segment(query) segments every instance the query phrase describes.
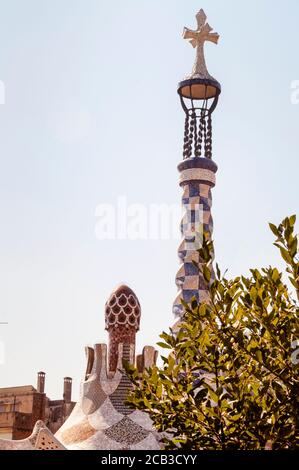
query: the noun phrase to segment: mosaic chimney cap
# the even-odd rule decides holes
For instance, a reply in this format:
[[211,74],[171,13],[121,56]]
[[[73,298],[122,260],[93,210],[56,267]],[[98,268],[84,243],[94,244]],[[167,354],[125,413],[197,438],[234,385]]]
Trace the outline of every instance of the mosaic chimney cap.
[[133,328],[138,332],[140,325],[141,309],[139,301],[132,289],[125,285],[121,285],[115,289],[110,296],[105,305],[105,329],[109,331],[113,329],[121,327],[124,328]]

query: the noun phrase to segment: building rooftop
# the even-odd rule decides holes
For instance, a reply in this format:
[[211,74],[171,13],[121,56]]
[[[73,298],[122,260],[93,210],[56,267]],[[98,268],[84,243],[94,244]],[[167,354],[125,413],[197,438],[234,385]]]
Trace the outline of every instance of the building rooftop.
[[19,393],[37,392],[37,390],[31,385],[25,385],[23,386],[18,386],[10,387],[0,388],[0,396],[11,395],[9,394],[13,395],[16,393],[21,394]]

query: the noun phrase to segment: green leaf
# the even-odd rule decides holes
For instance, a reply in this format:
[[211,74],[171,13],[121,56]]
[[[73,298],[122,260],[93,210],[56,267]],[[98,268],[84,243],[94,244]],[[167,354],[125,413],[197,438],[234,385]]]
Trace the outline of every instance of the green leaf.
[[158,398],[161,398],[162,396],[162,384],[160,383],[157,388],[156,393]]
[[259,362],[262,363],[263,359],[262,353],[261,350],[257,350],[256,352],[256,356]]
[[289,276],[289,279],[293,286],[297,289],[299,289],[299,282],[295,282],[297,281],[293,278]]
[[291,257],[294,257],[297,253],[298,240],[297,237],[295,237],[290,244],[290,253]]
[[168,349],[172,349],[172,345],[171,347],[170,345],[163,342],[157,342],[157,345],[161,347],[162,348]]
[[151,409],[151,404],[147,398],[145,396],[143,399],[144,403],[147,408]]
[[275,268],[274,267],[272,274],[272,278],[275,283],[280,277],[280,274],[278,270]]
[[286,262],[286,263],[290,264],[292,263],[292,259],[290,255],[286,249],[282,247],[280,247],[280,249],[281,255]]
[[209,268],[205,265],[203,265],[203,274],[206,281],[209,282],[211,278],[211,273]]
[[255,287],[253,285],[250,290],[250,295],[251,299],[255,302],[257,295],[257,291]]
[[212,401],[215,401],[213,402],[218,403],[218,399],[219,399],[218,395],[211,389],[209,389],[209,396],[211,397]]
[[242,415],[242,413],[238,413],[238,414],[233,415],[235,416],[230,416],[230,420],[233,421],[237,421]]
[[269,226],[271,230],[276,237],[279,237],[279,233],[278,229],[273,223],[269,223]]
[[262,309],[263,307],[263,302],[259,295],[257,295],[256,300],[256,304],[258,307]]
[[289,222],[291,227],[293,227],[295,225],[296,221],[296,216],[295,214],[291,216],[290,215]]

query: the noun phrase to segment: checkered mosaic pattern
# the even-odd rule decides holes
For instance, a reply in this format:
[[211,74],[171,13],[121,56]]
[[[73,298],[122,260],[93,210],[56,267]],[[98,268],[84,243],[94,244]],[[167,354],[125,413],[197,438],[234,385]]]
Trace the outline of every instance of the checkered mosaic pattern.
[[[56,437],[67,449],[76,450],[156,450],[160,449],[160,437],[153,427],[151,419],[146,413],[129,408],[125,403],[127,395],[132,386],[129,380],[122,370],[122,359],[134,356],[134,344],[119,344],[117,372],[110,372],[107,367],[107,345],[98,343],[94,348],[88,348],[88,354],[94,358],[91,371],[83,382],[81,388],[80,399],[70,416],[57,433]],[[142,364],[152,365],[152,360],[157,357],[153,347],[145,347],[142,356]]]
[[183,192],[182,203],[184,210],[184,215],[181,226],[182,241],[178,250],[179,259],[181,263],[179,270],[176,276],[176,284],[179,290],[173,306],[173,311],[176,316],[180,317],[183,311],[181,299],[188,303],[194,298],[199,302],[207,301],[208,295],[204,280],[198,268],[193,264],[201,262],[197,251],[201,245],[203,233],[208,233],[211,237],[213,230],[213,220],[211,215],[212,197],[210,184],[205,184],[199,181],[186,181],[183,185]]

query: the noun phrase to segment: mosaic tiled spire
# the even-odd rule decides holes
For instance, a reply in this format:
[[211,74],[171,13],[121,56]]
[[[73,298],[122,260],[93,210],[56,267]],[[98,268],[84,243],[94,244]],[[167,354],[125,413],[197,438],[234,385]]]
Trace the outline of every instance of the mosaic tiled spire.
[[129,287],[122,285],[113,292],[106,303],[105,315],[106,327],[109,333],[109,341],[108,352],[106,344],[97,344],[93,347],[86,347],[87,365],[84,380],[82,381],[79,400],[70,416],[55,435],[59,442],[68,449],[79,450],[147,450],[160,448],[159,442],[161,438],[153,428],[152,421],[146,413],[128,407],[125,402],[132,385],[123,369],[123,359],[136,366],[140,372],[154,364],[158,355],[153,347],[148,346],[144,347],[142,354],[135,359],[135,336],[139,327],[141,310],[138,298]]
[[176,276],[176,284],[178,288],[178,293],[173,306],[174,315],[180,318],[183,312],[182,300],[188,303],[194,298],[200,303],[208,301],[209,297],[207,287],[202,274],[198,266],[201,262],[198,251],[201,245],[204,232],[211,239],[213,230],[213,221],[211,213],[212,199],[211,189],[215,186],[215,175],[217,171],[217,166],[212,159],[212,121],[211,116],[217,104],[221,88],[219,83],[208,73],[204,56],[204,42],[210,41],[216,44],[220,35],[212,33],[212,29],[206,21],[206,15],[201,9],[196,16],[198,27],[196,31],[184,28],[183,37],[188,40],[196,50],[196,60],[191,74],[186,79],[179,83],[178,90],[185,115],[185,127],[183,161],[177,166],[180,173],[180,185],[183,190],[182,202],[184,214],[181,226],[182,241],[179,247],[178,253],[181,265]]
[[[140,305],[137,297],[133,291],[127,286],[121,285],[113,292],[106,303],[105,310],[105,326],[109,333],[109,370],[115,371],[118,361],[118,347],[120,343],[127,345],[132,345],[133,349],[133,356],[135,353],[135,343],[136,333],[139,329],[141,312]],[[129,361],[129,357],[125,358]]]

